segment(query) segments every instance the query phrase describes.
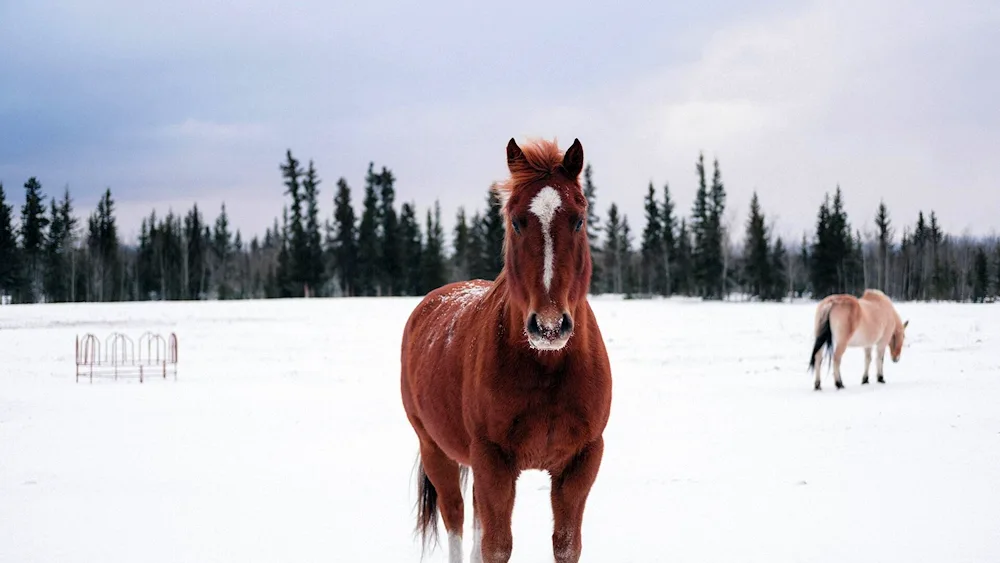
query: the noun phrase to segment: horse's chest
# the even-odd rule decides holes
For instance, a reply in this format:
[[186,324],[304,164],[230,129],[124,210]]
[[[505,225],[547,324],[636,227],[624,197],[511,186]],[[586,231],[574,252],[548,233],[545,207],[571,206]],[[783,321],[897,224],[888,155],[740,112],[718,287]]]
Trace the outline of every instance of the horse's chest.
[[543,405],[529,406],[518,412],[509,420],[504,438],[507,446],[521,469],[554,469],[562,465],[590,440],[590,424],[574,404],[549,404]]

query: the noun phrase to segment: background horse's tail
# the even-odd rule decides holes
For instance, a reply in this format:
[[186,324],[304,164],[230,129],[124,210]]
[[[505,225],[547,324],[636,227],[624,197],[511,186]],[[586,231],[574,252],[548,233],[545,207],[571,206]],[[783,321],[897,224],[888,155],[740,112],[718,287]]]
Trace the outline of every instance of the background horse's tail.
[[818,332],[810,358],[809,365],[809,370],[820,369],[816,364],[817,353],[826,346],[828,352],[833,350],[833,340],[830,322],[830,312],[833,305],[828,305],[821,313],[817,330]]
[[417,523],[415,532],[421,536],[423,550],[426,551],[430,539],[436,544],[438,540],[438,510],[437,501],[438,495],[435,487],[425,473],[421,460],[418,455],[417,462],[418,466],[417,485],[418,496],[417,501]]

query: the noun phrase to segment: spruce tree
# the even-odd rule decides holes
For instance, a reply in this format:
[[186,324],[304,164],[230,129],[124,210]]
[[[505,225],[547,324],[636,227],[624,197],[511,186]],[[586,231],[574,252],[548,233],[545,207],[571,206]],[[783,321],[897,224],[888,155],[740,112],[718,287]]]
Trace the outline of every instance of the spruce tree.
[[338,189],[334,204],[334,215],[335,231],[333,247],[335,270],[340,279],[341,290],[345,296],[357,295],[359,267],[358,233],[355,214],[351,202],[351,196],[350,187],[342,176],[337,183]]
[[292,296],[303,296],[304,286],[308,283],[309,261],[309,245],[305,227],[302,207],[304,198],[302,191],[301,179],[304,174],[299,165],[299,161],[295,159],[289,148],[286,152],[286,161],[280,167],[286,189],[284,193],[291,198],[288,241],[289,262],[287,275]]
[[439,201],[435,200],[433,217],[429,209],[427,213],[426,222],[426,244],[421,255],[422,261],[421,269],[422,273],[421,288],[420,294],[425,294],[445,284],[446,280],[446,272],[444,252],[444,234],[441,224],[441,213]]
[[395,178],[391,171],[384,166],[378,178],[378,185],[380,189],[380,198],[379,217],[381,221],[380,227],[381,259],[380,269],[381,277],[381,284],[387,295],[391,296],[399,294],[403,282],[402,259],[402,244],[399,236],[398,219],[394,206],[395,196],[394,186]]
[[49,231],[46,243],[45,278],[45,292],[50,300],[60,302],[70,301],[72,284],[71,259],[73,250],[72,243],[77,221],[72,215],[72,206],[68,188],[66,188],[62,202],[57,203],[55,197],[51,199],[49,226]]
[[989,274],[989,262],[985,250],[982,245],[977,245],[974,261],[973,271],[973,286],[972,297],[974,302],[981,303],[985,301],[989,294],[990,285]]
[[669,295],[676,291],[676,283],[675,279],[677,243],[675,232],[677,226],[674,214],[674,204],[670,194],[669,185],[665,183],[663,189],[663,199],[660,214],[662,232],[661,236],[663,255],[664,294]]
[[186,265],[187,275],[184,299],[193,300],[203,299],[208,289],[209,272],[208,267],[208,255],[209,249],[204,232],[207,227],[196,202],[184,219],[183,237],[186,245]]
[[478,279],[491,280],[495,278],[491,276],[491,269],[487,255],[487,235],[484,221],[479,211],[476,211],[471,219],[469,230],[469,240],[467,252],[470,276],[471,279]]
[[225,203],[222,203],[219,215],[214,225],[211,248],[215,264],[213,279],[218,299],[223,300],[230,299],[232,295],[231,280],[232,259],[234,252],[231,234],[229,228],[229,221]]
[[774,245],[771,253],[770,290],[766,298],[771,300],[780,301],[785,297],[788,291],[788,285],[787,281],[788,275],[787,260],[787,256],[784,244],[780,236],[776,236]]
[[451,280],[456,281],[470,279],[471,275],[469,251],[470,239],[470,229],[466,217],[465,208],[460,206],[456,214],[456,221],[453,233],[453,244],[452,269]]
[[311,159],[302,182],[303,194],[306,205],[306,212],[304,229],[305,233],[305,243],[303,252],[301,274],[303,281],[309,288],[312,295],[318,295],[324,283],[324,267],[322,241],[320,229],[318,202],[319,191],[318,187],[321,181],[318,177],[313,161]]
[[373,296],[378,294],[381,253],[379,236],[378,232],[379,222],[378,197],[376,193],[378,178],[374,173],[370,162],[366,179],[365,196],[363,202],[363,209],[358,231],[357,274],[357,296]]
[[604,291],[620,295],[623,291],[624,278],[623,271],[624,262],[623,251],[623,228],[616,203],[612,203],[608,211],[607,221],[604,226],[605,234],[605,243],[601,255],[604,261],[605,283]]
[[26,302],[37,302],[43,297],[43,282],[46,230],[49,224],[49,219],[45,214],[44,196],[42,192],[42,186],[35,177],[31,177],[25,184],[25,202],[21,208],[21,223],[20,227],[21,241],[21,256],[23,268],[23,280],[25,284],[23,291]]
[[650,182],[644,199],[645,217],[646,224],[642,234],[641,250],[642,278],[641,291],[653,295],[666,293],[664,286],[665,278],[665,271],[663,265],[664,251],[662,241],[663,229],[660,220],[660,209],[652,182]]
[[484,251],[484,268],[483,273],[486,279],[493,281],[503,268],[503,244],[505,233],[505,228],[500,209],[500,203],[491,187],[487,192],[487,208],[482,220]]
[[706,280],[709,288],[708,296],[714,298],[723,298],[728,291],[727,286],[727,258],[724,243],[726,239],[725,227],[723,220],[725,209],[726,192],[721,177],[721,173],[718,159],[714,159],[713,164],[713,176],[711,189],[709,195],[710,210],[709,215],[709,228],[705,246],[706,256]]
[[633,237],[631,229],[629,225],[627,215],[623,215],[622,222],[622,250],[623,272],[623,289],[626,299],[631,299],[638,289],[639,283],[638,275],[633,249]]
[[884,201],[880,201],[875,220],[875,224],[877,229],[878,243],[877,283],[879,289],[888,294],[890,290],[889,288],[890,272],[890,254],[892,243],[893,231],[887,209]]
[[679,294],[692,296],[696,291],[693,279],[693,264],[691,234],[686,219],[682,218],[678,232],[676,246],[677,250],[674,262],[674,277],[676,285],[676,290]]
[[748,286],[748,290],[751,296],[765,299],[770,296],[773,284],[771,247],[763,213],[760,207],[758,195],[754,190],[751,201],[749,215],[746,226],[744,257],[744,273]]
[[402,271],[403,283],[398,284],[399,294],[412,296],[421,295],[423,291],[422,283],[423,279],[422,260],[423,243],[419,225],[416,216],[415,203],[406,203],[402,204],[399,220],[399,237],[402,250]]
[[694,198],[690,228],[692,240],[691,257],[691,274],[690,278],[693,285],[693,293],[704,297],[708,293],[707,289],[709,282],[711,254],[709,249],[712,226],[710,214],[711,210],[705,172],[703,154],[700,154],[696,165],[696,171],[699,181],[699,186]]
[[20,258],[13,218],[13,206],[7,203],[6,196],[2,183],[0,183],[0,296],[9,296],[13,298],[20,283]]
[[592,271],[590,293],[599,293],[604,285],[603,280],[604,273],[603,266],[603,261],[600,256],[601,251],[599,237],[600,227],[596,204],[596,188],[593,182],[591,166],[588,162],[584,169],[584,194],[588,203],[586,223],[586,230],[590,248],[592,265]]

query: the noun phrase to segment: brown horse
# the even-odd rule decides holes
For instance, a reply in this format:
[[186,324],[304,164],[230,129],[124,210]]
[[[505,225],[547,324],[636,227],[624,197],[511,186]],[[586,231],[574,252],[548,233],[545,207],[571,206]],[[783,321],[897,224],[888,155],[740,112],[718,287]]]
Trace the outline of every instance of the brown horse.
[[815,316],[815,343],[809,366],[815,371],[814,390],[820,390],[820,367],[822,363],[822,350],[825,346],[831,355],[835,384],[838,389],[843,389],[840,371],[841,359],[847,347],[860,347],[865,349],[865,368],[861,384],[869,384],[869,368],[872,357],[872,348],[876,348],[877,382],[885,383],[883,372],[885,349],[889,348],[893,362],[899,362],[908,321],[902,322],[889,298],[879,290],[867,289],[860,299],[848,294],[829,295],[818,304]]
[[557,563],[577,562],[582,551],[581,528],[585,503],[598,473],[604,450],[603,432],[610,414],[612,387],[610,363],[597,322],[586,298],[591,278],[591,258],[585,226],[587,202],[578,180],[585,159],[579,139],[563,155],[554,142],[540,141],[521,148],[512,138],[506,148],[510,178],[493,188],[501,206],[505,229],[503,268],[494,282],[479,280],[449,284],[427,294],[408,318],[402,337],[401,387],[403,407],[420,443],[417,528],[425,544],[436,535],[439,509],[449,536],[449,563],[461,562],[464,512],[462,484],[469,468],[473,475],[473,562],[507,563],[513,548],[511,522],[517,477],[523,470],[543,470],[549,472],[554,525],[552,544]]

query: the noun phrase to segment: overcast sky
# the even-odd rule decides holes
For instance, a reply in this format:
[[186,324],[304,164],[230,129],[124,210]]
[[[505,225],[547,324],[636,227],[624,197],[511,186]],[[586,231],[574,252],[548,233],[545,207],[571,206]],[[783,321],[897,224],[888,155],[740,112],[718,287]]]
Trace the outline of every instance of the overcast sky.
[[330,216],[337,177],[347,178],[359,208],[368,161],[391,168],[397,179],[397,202],[415,201],[422,213],[439,198],[448,229],[457,206],[484,207],[487,186],[506,175],[505,146],[509,138],[556,137],[564,148],[577,136],[594,171],[602,217],[613,200],[627,213],[637,235],[642,227],[642,197],[651,180],[658,191],[668,182],[679,210],[688,216],[696,186],[695,163],[699,150],[720,161],[734,223],[742,231],[750,195],[755,188],[780,233],[796,238],[811,230],[824,193],[841,185],[854,226],[869,229],[879,198],[884,198],[896,223],[912,224],[919,209],[935,209],[948,232],[991,233],[1000,223],[1000,8],[996,1],[768,1],[639,2],[368,2],[175,0],[159,3],[105,0],[51,2],[0,1],[0,181],[20,206],[25,179],[37,175],[49,195],[69,186],[80,214],[90,214],[105,186],[117,197],[122,235],[131,238],[150,209],[185,211],[196,201],[212,221],[224,199],[234,225],[247,234],[262,234],[285,204],[279,166],[287,147],[305,164],[313,158],[321,178],[322,217]]

